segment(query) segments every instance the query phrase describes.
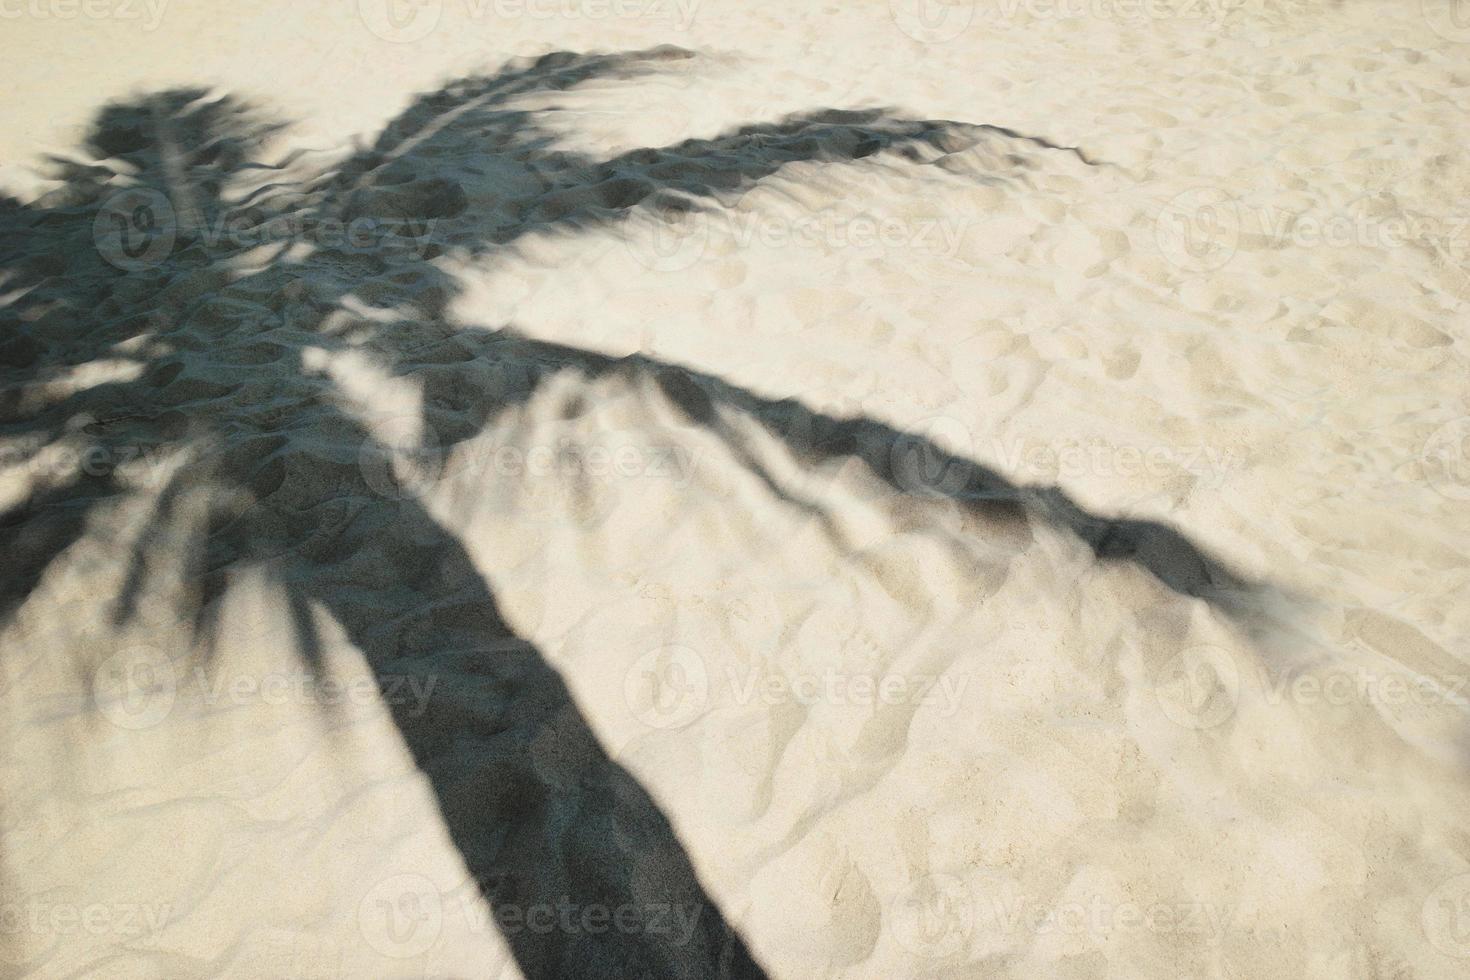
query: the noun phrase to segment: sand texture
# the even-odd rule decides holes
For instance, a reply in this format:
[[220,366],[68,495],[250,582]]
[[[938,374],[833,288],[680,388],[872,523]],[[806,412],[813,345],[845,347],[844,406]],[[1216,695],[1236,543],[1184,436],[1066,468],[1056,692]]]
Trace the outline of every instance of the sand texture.
[[95,3],[71,17],[38,0],[0,21],[0,72],[10,93],[0,159],[0,977],[235,978],[1455,978],[1470,970],[1470,332],[1469,24],[1446,2],[1355,2],[570,2]]

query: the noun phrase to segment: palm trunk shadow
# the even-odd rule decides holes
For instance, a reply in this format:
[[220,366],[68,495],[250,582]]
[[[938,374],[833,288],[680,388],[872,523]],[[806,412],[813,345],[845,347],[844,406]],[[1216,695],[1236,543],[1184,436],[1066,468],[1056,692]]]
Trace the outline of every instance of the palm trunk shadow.
[[[411,757],[429,781],[450,836],[488,904],[521,972],[528,978],[639,977],[760,978],[765,976],[743,941],[705,891],[670,821],[638,781],[606,753],[560,677],[538,648],[508,626],[486,581],[461,543],[414,500],[374,502],[373,528],[353,550],[375,550],[379,580],[398,584],[355,602],[340,580],[351,572],[287,562],[280,572],[300,604],[316,603],[335,619],[367,660],[384,690],[409,676],[431,693],[421,703],[386,697]],[[314,634],[299,635],[307,664],[318,661]]]

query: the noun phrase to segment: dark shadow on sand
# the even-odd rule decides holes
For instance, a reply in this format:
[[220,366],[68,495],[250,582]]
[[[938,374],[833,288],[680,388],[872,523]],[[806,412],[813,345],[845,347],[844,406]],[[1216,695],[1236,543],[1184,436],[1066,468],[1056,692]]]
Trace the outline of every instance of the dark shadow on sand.
[[[459,288],[434,258],[487,258],[530,233],[575,233],[640,214],[670,215],[712,207],[795,161],[842,162],[891,154],[923,165],[989,130],[1056,152],[1082,153],[991,127],[910,119],[884,111],[821,111],[600,161],[563,150],[522,97],[668,69],[690,56],[673,48],[611,55],[558,53],[421,95],[369,146],[317,173],[299,157],[266,165],[258,154],[282,126],[247,104],[200,90],[159,93],[101,109],[81,158],[52,161],[64,185],[34,204],[0,198],[0,437],[30,453],[66,441],[101,459],[183,449],[198,456],[163,488],[119,595],[103,597],[120,623],[133,616],[151,566],[182,561],[194,590],[180,611],[209,648],[219,599],[242,567],[267,569],[291,600],[297,647],[307,666],[320,664],[310,606],[328,611],[380,675],[437,674],[437,693],[421,716],[394,709],[407,746],[432,785],[451,835],[490,903],[624,906],[656,900],[701,909],[697,931],[684,946],[635,935],[506,934],[527,977],[760,977],[763,971],[702,887],[669,821],[634,779],[606,754],[543,654],[508,626],[464,545],[383,468],[363,465],[392,455],[306,356],[313,350],[365,352],[421,388],[424,424],[442,452],[477,435],[559,373],[646,379],[692,424],[717,435],[785,506],[803,508],[837,536],[821,507],[784,488],[745,443],[743,422],[754,421],[809,465],[854,458],[897,493],[955,500],[984,527],[1028,537],[1035,521],[1083,538],[1100,561],[1133,562],[1171,589],[1226,609],[1254,588],[1167,525],[1090,514],[1056,486],[1017,486],[989,468],[867,417],[841,418],[752,393],[713,375],[638,355],[622,358],[530,339],[511,329],[465,329],[447,313]],[[7,556],[0,617],[14,616],[52,562],[83,535],[94,507],[135,491],[107,470],[43,481],[28,500],[0,514],[0,552]],[[371,246],[319,246],[303,254],[271,239],[250,249],[216,231],[230,215],[253,227],[291,221],[298,238],[322,242],[326,225],[367,221]],[[76,388],[63,383],[74,369],[106,360],[133,364],[137,377]],[[483,148],[474,174],[450,173],[443,161],[470,145]],[[531,764],[527,745],[554,746],[555,775]],[[210,502],[203,518],[181,502],[204,495]],[[181,533],[185,552],[162,554]],[[285,451],[306,436],[312,452]],[[335,573],[352,556],[351,580]]]

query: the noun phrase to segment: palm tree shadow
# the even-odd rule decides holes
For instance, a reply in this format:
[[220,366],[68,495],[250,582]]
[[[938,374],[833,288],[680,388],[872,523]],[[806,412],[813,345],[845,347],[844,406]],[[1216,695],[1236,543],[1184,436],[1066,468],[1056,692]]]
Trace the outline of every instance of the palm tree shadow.
[[[1132,562],[1175,591],[1229,610],[1258,589],[1166,525],[1090,514],[1057,486],[1021,487],[981,464],[867,417],[838,418],[789,399],[766,399],[716,376],[640,355],[622,358],[530,339],[511,329],[467,330],[448,313],[459,287],[436,258],[492,259],[530,234],[574,234],[639,215],[715,208],[791,163],[906,158],[944,166],[984,139],[1017,140],[1037,150],[1082,154],[994,127],[910,119],[886,111],[822,111],[602,160],[559,149],[556,135],[524,101],[588,82],[677,70],[689,53],[667,48],[609,55],[560,53],[453,82],[414,101],[372,144],[323,169],[293,157],[267,166],[258,153],[283,127],[253,106],[201,90],[175,90],[103,108],[80,159],[54,160],[61,188],[34,204],[0,199],[0,328],[0,431],[27,461],[63,445],[105,465],[37,480],[29,497],[0,514],[0,543],[14,569],[0,589],[0,623],[15,615],[52,562],[80,538],[97,506],[139,492],[125,476],[124,457],[177,451],[191,460],[162,487],[112,607],[119,623],[131,620],[159,562],[180,562],[192,587],[180,610],[207,649],[219,631],[218,602],[243,567],[266,569],[289,596],[297,649],[309,669],[321,671],[322,649],[309,609],[325,609],[381,677],[435,676],[438,693],[422,714],[391,703],[403,739],[430,782],[453,840],[492,908],[674,906],[697,917],[684,938],[643,931],[504,931],[521,971],[532,977],[610,976],[761,977],[762,968],[703,888],[669,821],[639,783],[607,755],[543,653],[509,626],[465,546],[426,509],[389,463],[398,457],[313,361],[313,352],[358,351],[414,384],[422,395],[419,425],[444,453],[477,436],[560,374],[645,380],[690,424],[715,435],[782,505],[804,509],[840,545],[842,535],[820,506],[781,482],[750,443],[752,430],[767,432],[807,466],[854,459],[894,493],[950,500],[987,526],[1025,535],[1036,521],[1084,539],[1100,561]],[[103,363],[119,368],[112,380],[77,380]]]

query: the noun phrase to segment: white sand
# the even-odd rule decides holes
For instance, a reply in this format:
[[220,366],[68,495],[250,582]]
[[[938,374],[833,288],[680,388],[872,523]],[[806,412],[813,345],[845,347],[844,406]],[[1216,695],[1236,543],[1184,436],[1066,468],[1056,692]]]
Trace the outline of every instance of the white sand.
[[[722,915],[770,977],[1460,977],[1470,966],[1470,646],[1470,400],[1467,395],[1470,35],[1443,2],[1048,4],[886,2],[504,5],[429,0],[414,21],[364,4],[116,3],[65,20],[49,2],[4,8],[0,182],[16,198],[0,216],[0,547],[9,552],[0,661],[0,976],[458,977],[713,974],[700,929]],[[218,212],[204,177],[226,166],[157,113],[138,132],[174,132],[184,156],[121,148],[107,185],[67,199],[39,174],[45,153],[77,155],[99,107],[183,84],[238,97],[292,123],[230,177],[231,199],[276,182],[286,199],[368,216],[444,211],[406,260],[298,237],[250,248],[184,242],[127,276],[92,217],[124,185],[165,181],[177,221]],[[308,194],[303,186],[377,140],[417,94],[548,51],[626,52],[666,43],[700,54],[533,68],[523,92],[467,84],[412,111],[369,162]],[[731,134],[796,113],[879,106],[893,111]],[[567,907],[544,932],[507,919],[565,895]],[[678,220],[649,203],[680,188],[710,191]],[[677,154],[631,153],[725,135]]]

